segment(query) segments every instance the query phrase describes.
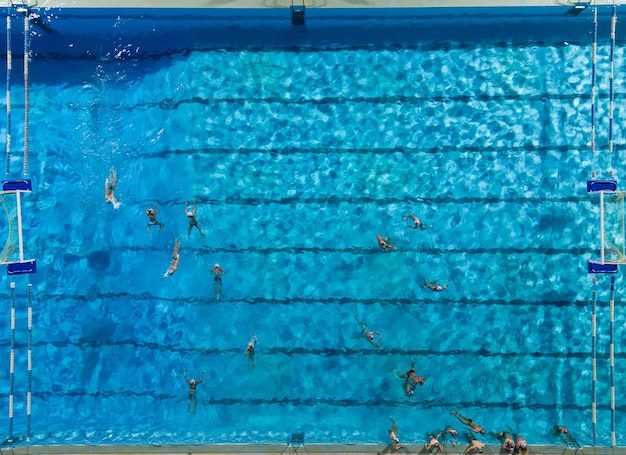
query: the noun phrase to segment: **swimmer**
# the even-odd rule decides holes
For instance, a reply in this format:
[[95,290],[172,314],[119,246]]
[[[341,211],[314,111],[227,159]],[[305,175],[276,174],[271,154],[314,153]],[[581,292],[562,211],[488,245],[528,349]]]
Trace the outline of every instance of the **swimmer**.
[[414,394],[414,390],[416,385],[423,385],[426,379],[418,375],[417,375],[414,369],[414,360],[415,359],[411,358],[411,369],[406,372],[407,373],[401,374],[397,370],[393,370],[399,378],[405,379],[403,386],[404,391],[406,396],[410,397]]
[[219,299],[221,294],[222,288],[222,279],[221,275],[225,275],[227,272],[223,270],[217,262],[213,268],[208,271],[215,274],[214,281],[214,295],[217,301]]
[[378,243],[380,247],[383,251],[388,252],[395,251],[396,247],[390,242],[388,237],[383,238],[380,234],[376,234],[376,236]]
[[479,425],[471,419],[461,415],[457,412],[453,410],[449,412],[454,415],[460,422],[470,427],[471,430],[476,433],[485,434],[485,429],[481,426]]
[[398,438],[396,433],[399,433],[396,422],[393,420],[392,416],[389,416],[390,420],[391,420],[392,424],[391,428],[387,431],[389,431],[389,435],[393,445],[393,448],[394,452],[404,448],[404,446],[403,445],[399,445],[399,438]]
[[189,210],[187,201],[186,203],[185,201],[185,213],[189,220],[188,234],[188,238],[189,237],[193,227],[196,227],[202,236],[206,236],[205,235],[202,231],[196,219],[195,218],[197,209],[196,206],[195,200],[194,199],[193,206],[193,211]]
[[441,439],[445,439],[447,435],[449,435],[453,437],[453,444],[452,442],[453,447],[456,447],[458,432],[454,429],[448,426],[441,432],[440,433]]
[[467,447],[463,453],[464,455],[475,452],[482,453],[485,446],[485,443],[478,441],[475,437],[471,436],[468,441],[471,445]]
[[427,225],[426,225],[416,216],[411,213],[402,218],[403,220],[412,219],[413,223],[414,224],[409,224],[406,226],[413,229],[417,229],[424,230],[431,228],[433,226]]
[[524,439],[521,434],[517,435],[517,440],[515,448],[515,453],[523,455],[527,455],[528,453],[528,445],[525,439]]
[[147,227],[148,234],[149,233],[151,233],[150,227],[156,225],[160,226],[159,227],[158,231],[159,231],[164,227],[164,223],[159,222],[156,218],[156,216],[159,212],[159,210],[155,207],[156,208],[149,207],[145,212],[148,217],[149,221]]
[[514,452],[515,447],[515,443],[510,433],[509,433],[505,431],[498,433],[496,436],[498,439],[503,440],[502,449],[503,450],[511,454]]
[[564,426],[560,425],[556,425],[553,430],[555,435],[562,436],[567,447],[570,448],[574,447],[579,448],[583,448],[571,435],[568,429]]
[[172,254],[172,258],[169,269],[165,273],[162,278],[165,278],[171,276],[175,273],[178,268],[179,262],[179,249],[181,243],[179,239],[175,238],[175,242],[174,247]]
[[377,331],[368,331],[366,325],[358,319],[358,315],[354,315],[356,320],[361,327],[361,331],[360,335],[352,338],[355,339],[365,338],[375,347],[381,347],[374,341],[375,335],[379,336],[381,340],[383,339],[382,335]]
[[248,357],[248,363],[249,371],[252,372],[254,368],[254,364],[255,348],[257,341],[257,336],[255,331],[253,337],[248,344],[244,354]]
[[436,436],[434,435],[430,435],[429,441],[425,446],[426,450],[431,451],[436,448],[440,452],[444,451],[443,450],[443,444],[440,443],[438,439],[441,435],[440,434]]
[[111,167],[109,177],[105,181],[105,198],[106,202],[113,205],[114,209],[118,209],[122,204],[116,200],[114,192],[117,184],[117,177],[116,172],[114,167]]
[[436,280],[432,282],[428,282],[426,279],[424,282],[424,286],[434,291],[439,292],[444,290],[448,288],[449,283],[448,281],[445,285],[441,286],[437,280]]
[[189,386],[188,401],[188,414],[191,414],[191,404],[193,400],[194,406],[193,411],[194,415],[196,410],[197,404],[196,391],[196,387],[203,382],[204,378],[204,373],[202,373],[202,377],[198,382],[194,379],[187,379],[187,371],[185,371],[184,378]]

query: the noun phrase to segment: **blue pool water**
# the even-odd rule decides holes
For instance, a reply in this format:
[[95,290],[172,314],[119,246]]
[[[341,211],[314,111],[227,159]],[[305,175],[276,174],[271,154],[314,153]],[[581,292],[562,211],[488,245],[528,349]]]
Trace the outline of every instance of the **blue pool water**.
[[[591,14],[567,19],[561,9],[490,10],[364,11],[309,11],[305,28],[292,28],[285,11],[41,11],[46,28],[34,26],[30,72],[30,172],[35,191],[24,197],[25,251],[39,261],[37,275],[16,277],[17,312],[14,435],[26,433],[26,284],[32,282],[34,298],[32,444],[116,443],[284,443],[290,430],[303,430],[309,443],[386,443],[390,414],[398,422],[403,443],[424,443],[428,433],[450,425],[462,430],[450,409],[472,417],[490,431],[519,430],[531,444],[556,442],[549,432],[554,424],[566,424],[581,443],[591,444],[591,294],[594,287],[586,272],[586,261],[598,253],[598,201],[585,193],[585,182],[592,174],[621,176],[624,138],[623,26],[615,49],[616,91],[613,157],[608,155],[609,16],[601,10],[598,68],[597,154],[590,153]],[[598,277],[598,442],[610,444],[608,277]],[[19,54],[14,61],[11,177],[21,178],[24,113]],[[624,376],[622,275],[617,276],[615,373],[618,429],[626,427]],[[3,277],[2,347],[7,364],[0,382],[0,410],[9,408],[10,278]],[[407,371],[412,359],[427,382],[408,399],[394,370]],[[112,165],[117,169],[119,210],[105,203],[103,186]],[[197,413],[188,416],[185,371],[199,380]],[[197,201],[197,219],[207,236],[187,232],[184,202]],[[355,315],[383,336],[379,350],[360,338]],[[218,261],[226,271],[221,299],[214,299],[211,267]],[[146,233],[146,207],[157,205],[164,230]],[[176,237],[181,240],[179,271],[164,280]],[[408,229],[402,218],[411,211],[433,227],[425,231]],[[250,371],[244,350],[255,331],[258,337],[254,370]],[[390,237],[398,251],[385,254],[377,247],[375,233]],[[434,293],[422,286],[424,279],[450,283],[445,292]],[[0,429],[8,428],[8,410],[0,419]]]

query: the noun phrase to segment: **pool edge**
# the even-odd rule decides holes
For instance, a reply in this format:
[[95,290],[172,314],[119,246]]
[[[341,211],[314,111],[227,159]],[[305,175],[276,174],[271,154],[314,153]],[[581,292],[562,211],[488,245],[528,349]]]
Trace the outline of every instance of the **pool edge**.
[[[294,453],[294,449],[284,444],[209,444],[195,445],[80,445],[20,446],[1,450],[10,450],[12,454],[20,455],[41,454],[66,455],[89,454],[117,454],[121,455],[144,454],[243,454],[254,455]],[[394,453],[390,445],[380,444],[305,444],[304,448],[299,448],[296,452],[307,454],[327,453],[353,455],[364,454],[375,454]],[[586,446],[581,449],[570,449],[561,445],[539,445],[530,447],[530,453],[534,454],[559,455],[574,455],[579,453],[589,455],[626,455],[626,447],[594,447]],[[405,445],[398,453],[428,453],[423,444]],[[483,451],[483,455],[504,453],[499,445],[487,445]],[[451,451],[443,450],[442,454],[458,454],[467,446],[460,444]]]

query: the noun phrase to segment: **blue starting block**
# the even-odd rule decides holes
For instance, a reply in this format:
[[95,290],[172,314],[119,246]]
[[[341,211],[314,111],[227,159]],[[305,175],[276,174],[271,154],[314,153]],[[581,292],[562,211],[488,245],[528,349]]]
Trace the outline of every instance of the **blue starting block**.
[[616,191],[617,187],[617,181],[613,180],[588,180],[587,183],[587,192],[590,193],[605,191],[612,192]]
[[17,192],[17,191],[26,192],[32,192],[32,187],[30,178],[25,180],[7,181],[2,181],[2,191],[6,193]]
[[618,273],[618,265],[614,263],[603,263],[596,261],[588,261],[588,273]]
[[36,260],[29,260],[22,262],[15,262],[7,264],[7,274],[10,275],[25,274],[36,273],[37,268],[36,265]]

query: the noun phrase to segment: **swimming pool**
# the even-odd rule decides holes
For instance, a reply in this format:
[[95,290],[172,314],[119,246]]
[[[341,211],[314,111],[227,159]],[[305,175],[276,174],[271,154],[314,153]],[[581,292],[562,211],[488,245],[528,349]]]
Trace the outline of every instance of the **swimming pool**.
[[[510,427],[523,433],[530,443],[551,443],[550,427],[565,423],[581,443],[591,443],[591,283],[584,266],[597,248],[597,203],[584,189],[593,169],[604,175],[609,161],[620,177],[624,138],[620,122],[615,122],[615,157],[607,159],[608,10],[602,9],[599,46],[598,155],[590,153],[591,16],[563,17],[563,11],[529,8],[437,11],[309,11],[305,28],[292,28],[285,11],[44,11],[47,27],[34,29],[30,100],[30,170],[36,191],[24,197],[27,251],[38,258],[38,274],[16,279],[18,294],[15,434],[25,433],[25,285],[32,279],[35,311],[32,440],[33,444],[285,442],[288,432],[302,429],[310,442],[386,442],[390,414],[399,425],[403,441],[425,441],[427,434],[448,425],[463,429],[448,411],[457,410],[496,432]],[[599,443],[609,444],[608,338],[607,279],[599,277]],[[394,370],[406,372],[412,360],[427,382],[408,399]],[[104,202],[103,186],[112,165],[117,169],[119,210]],[[188,238],[184,203],[196,200],[203,238],[194,230]],[[197,412],[188,416],[185,372],[199,380]],[[379,350],[360,338],[356,317],[383,336]],[[214,299],[211,267],[218,262],[226,271],[221,299]],[[147,234],[145,209],[157,205],[164,229]],[[424,231],[408,229],[403,216],[414,212],[433,228]],[[165,279],[176,237],[181,239],[179,270]],[[13,105],[15,150],[19,150],[22,107]],[[258,341],[253,371],[243,351],[256,331]],[[376,242],[375,233],[390,237],[398,251],[383,254]],[[616,384],[624,383],[624,351],[616,345]],[[616,50],[617,80],[623,80],[623,31]],[[435,293],[423,287],[424,280],[450,282],[445,292]],[[0,409],[8,408],[8,367],[1,384]],[[624,392],[618,389],[617,428],[624,427]],[[624,119],[623,93],[617,83],[615,119]],[[624,311],[617,305],[616,340],[624,338]],[[13,100],[20,100],[19,78],[14,75]],[[19,177],[21,160],[16,152],[11,169]],[[3,297],[8,303],[10,278],[4,277]],[[2,333],[10,333],[8,309]],[[2,338],[8,362],[9,338]]]

